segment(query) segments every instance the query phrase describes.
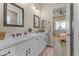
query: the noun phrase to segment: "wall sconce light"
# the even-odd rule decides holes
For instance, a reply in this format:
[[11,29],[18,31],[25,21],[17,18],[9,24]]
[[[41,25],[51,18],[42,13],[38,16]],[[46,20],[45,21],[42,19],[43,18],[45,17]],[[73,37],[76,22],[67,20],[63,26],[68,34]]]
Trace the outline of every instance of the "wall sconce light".
[[38,4],[34,4],[33,6],[32,4],[32,9],[33,9],[35,13],[40,15],[40,8]]

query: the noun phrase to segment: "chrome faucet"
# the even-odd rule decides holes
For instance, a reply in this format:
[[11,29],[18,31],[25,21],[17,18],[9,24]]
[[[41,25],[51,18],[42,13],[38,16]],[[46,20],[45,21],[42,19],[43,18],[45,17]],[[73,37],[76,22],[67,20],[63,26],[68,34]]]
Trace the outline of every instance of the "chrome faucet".
[[21,33],[17,33],[17,36],[21,36]]

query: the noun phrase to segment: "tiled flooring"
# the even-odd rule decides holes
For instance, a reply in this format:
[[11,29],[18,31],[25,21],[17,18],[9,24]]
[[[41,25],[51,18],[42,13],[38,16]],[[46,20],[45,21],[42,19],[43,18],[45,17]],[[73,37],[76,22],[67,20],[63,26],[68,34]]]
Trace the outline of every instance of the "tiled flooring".
[[40,56],[54,56],[54,48],[52,47],[46,47],[43,51]]
[[52,47],[48,47],[50,46],[46,47],[40,55],[41,56],[67,56],[66,52],[66,48],[65,47],[61,47],[60,46],[61,50],[60,49],[56,49]]

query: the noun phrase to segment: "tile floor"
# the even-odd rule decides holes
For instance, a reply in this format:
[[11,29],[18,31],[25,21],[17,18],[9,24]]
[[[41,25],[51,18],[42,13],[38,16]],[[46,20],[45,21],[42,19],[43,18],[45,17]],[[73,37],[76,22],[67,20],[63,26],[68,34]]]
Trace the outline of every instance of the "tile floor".
[[48,47],[50,46],[46,47],[40,55],[41,56],[67,56],[66,52],[66,48],[65,47],[61,47],[60,46],[61,50],[60,49],[56,49],[52,47]]
[[46,47],[40,55],[41,56],[54,56],[54,48],[52,47]]

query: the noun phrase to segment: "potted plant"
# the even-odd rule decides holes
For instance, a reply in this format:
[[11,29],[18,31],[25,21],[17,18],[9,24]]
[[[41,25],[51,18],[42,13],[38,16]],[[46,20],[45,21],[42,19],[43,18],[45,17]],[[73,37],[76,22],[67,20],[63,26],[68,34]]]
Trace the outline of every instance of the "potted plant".
[[32,28],[28,28],[28,32],[32,33],[30,32],[32,32]]

